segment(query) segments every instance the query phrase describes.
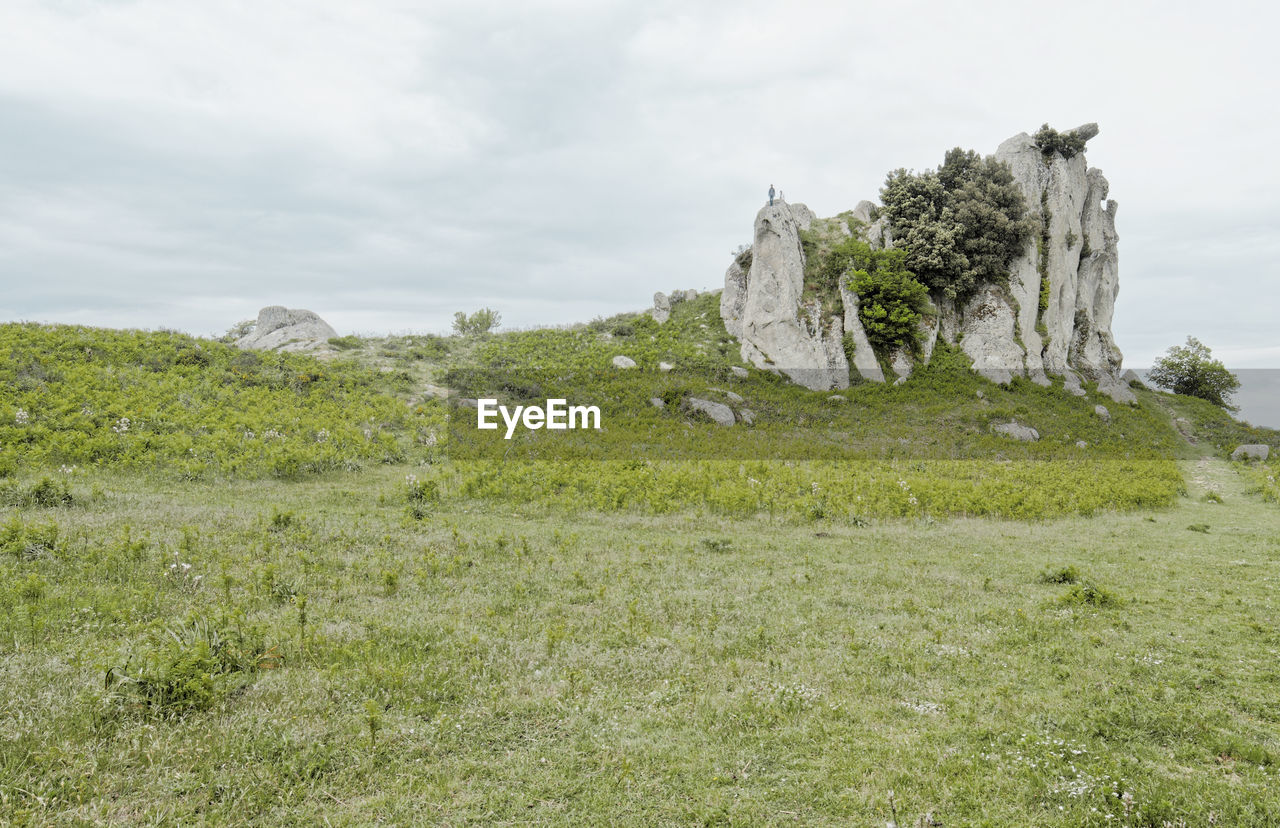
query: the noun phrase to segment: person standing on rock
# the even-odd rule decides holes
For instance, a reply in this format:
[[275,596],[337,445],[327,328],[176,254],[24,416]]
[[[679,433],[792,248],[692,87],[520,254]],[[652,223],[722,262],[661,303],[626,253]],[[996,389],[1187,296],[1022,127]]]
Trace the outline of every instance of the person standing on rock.
[[775,189],[771,183],[768,193],[769,199],[769,206],[773,206],[774,199],[775,195]]

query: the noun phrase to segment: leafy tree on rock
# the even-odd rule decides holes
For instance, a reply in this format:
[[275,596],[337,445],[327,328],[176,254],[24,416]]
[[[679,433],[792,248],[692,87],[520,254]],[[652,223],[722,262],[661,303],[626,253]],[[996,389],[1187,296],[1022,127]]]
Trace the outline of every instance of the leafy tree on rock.
[[943,164],[935,171],[916,173],[900,169],[889,174],[880,195],[896,241],[907,253],[907,268],[932,290],[962,301],[985,283],[1007,284],[1010,263],[1023,251],[1033,229],[1034,220],[1028,216],[1025,201],[1007,166],[991,157],[984,158],[974,151],[955,148],[947,153]]

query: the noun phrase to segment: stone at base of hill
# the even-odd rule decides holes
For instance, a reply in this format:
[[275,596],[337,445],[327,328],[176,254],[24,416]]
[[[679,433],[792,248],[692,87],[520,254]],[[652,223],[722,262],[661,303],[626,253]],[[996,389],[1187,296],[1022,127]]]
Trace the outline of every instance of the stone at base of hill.
[[650,404],[654,407],[658,409],[665,409],[666,405],[664,401],[660,398],[655,397],[649,399]]
[[1020,424],[1015,421],[1004,423],[999,423],[992,426],[992,430],[995,432],[1019,441],[1030,442],[1034,442],[1039,440],[1040,436],[1037,430],[1031,427]]
[[659,362],[658,367],[660,371],[664,373],[669,372],[674,369],[674,365],[670,363],[666,362]]
[[749,409],[744,408],[737,412],[742,422],[747,425],[753,425],[756,418],[755,412]]
[[624,369],[636,368],[636,362],[632,359],[623,355],[618,355],[612,358],[612,364],[615,368]]
[[261,309],[253,331],[235,342],[236,346],[243,349],[289,351],[308,351],[328,347],[328,340],[337,336],[337,332],[315,313],[305,309],[289,309],[282,306],[268,306]]
[[1110,422],[1111,418],[1110,411],[1105,406],[1099,405],[1095,405],[1094,411],[1096,415],[1106,422]]
[[731,373],[737,378],[744,379],[748,377],[749,373],[746,369],[739,366],[732,366],[730,369]]
[[688,410],[700,412],[706,415],[719,425],[727,427],[733,426],[737,421],[731,408],[724,404],[693,397],[685,399],[684,405]]
[[1247,444],[1238,446],[1232,453],[1231,460],[1255,460],[1264,461],[1269,458],[1270,450],[1270,446],[1265,444]]

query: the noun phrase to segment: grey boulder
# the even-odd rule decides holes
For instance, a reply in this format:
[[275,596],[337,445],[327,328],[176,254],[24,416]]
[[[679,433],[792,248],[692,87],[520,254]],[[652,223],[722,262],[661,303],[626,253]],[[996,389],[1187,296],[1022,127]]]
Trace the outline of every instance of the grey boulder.
[[1015,421],[1003,423],[998,423],[992,426],[993,432],[1003,435],[1015,440],[1026,442],[1034,442],[1039,440],[1040,436],[1037,430],[1031,427],[1020,424]]
[[1265,444],[1245,444],[1239,446],[1231,453],[1231,460],[1255,460],[1264,461],[1269,458],[1270,450],[1270,446]]
[[306,309],[289,309],[282,306],[268,306],[261,309],[253,331],[236,341],[236,346],[243,349],[289,351],[306,351],[326,347],[329,339],[337,336],[336,331],[314,312]]
[[690,411],[703,413],[720,426],[728,427],[735,425],[736,419],[731,408],[724,404],[693,397],[685,399],[684,407]]

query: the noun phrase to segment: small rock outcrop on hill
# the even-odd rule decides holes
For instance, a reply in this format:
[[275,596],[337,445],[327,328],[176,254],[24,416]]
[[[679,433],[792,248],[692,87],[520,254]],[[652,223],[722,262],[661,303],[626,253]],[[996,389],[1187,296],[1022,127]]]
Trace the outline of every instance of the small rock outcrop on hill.
[[282,306],[269,306],[261,309],[253,330],[235,342],[236,346],[244,349],[294,351],[307,351],[327,346],[328,340],[337,336],[337,332],[313,311],[302,309],[289,309]]
[[1265,461],[1269,458],[1270,452],[1270,446],[1266,444],[1247,444],[1238,446],[1231,454],[1231,459],[1236,461],[1247,460],[1252,460]]
[[651,316],[659,323],[665,323],[670,317],[672,306],[681,302],[691,301],[697,298],[698,292],[693,289],[675,290],[669,295],[659,292],[654,294],[653,307],[650,311]]
[[1115,201],[1108,200],[1109,185],[1101,170],[1088,168],[1082,147],[1099,132],[1097,124],[1087,124],[1065,133],[1062,146],[1043,146],[1024,132],[1002,143],[993,157],[1007,166],[1037,229],[1008,268],[1008,282],[982,284],[956,301],[937,289],[930,292],[931,309],[922,317],[920,346],[913,352],[876,353],[859,318],[859,297],[842,278],[838,287],[842,313],[805,296],[805,248],[801,233],[819,225],[827,232],[858,235],[874,249],[894,247],[891,224],[872,202],[864,201],[837,219],[817,219],[806,206],[777,200],[756,213],[753,246],[735,256],[725,275],[720,311],[728,332],[740,340],[742,359],[762,368],[780,372],[798,383],[817,390],[847,387],[851,368],[866,380],[885,381],[884,365],[899,379],[909,375],[914,364],[927,363],[938,340],[961,347],[977,372],[999,383],[1020,375],[1047,386],[1050,375],[1061,377],[1066,389],[1079,394],[1082,381],[1096,382],[1099,391],[1122,403],[1136,399],[1121,373],[1122,356],[1110,332],[1119,280]]
[[849,387],[849,367],[842,343],[843,316],[824,317],[819,304],[802,302],[804,283],[804,256],[799,233],[810,226],[814,217],[807,207],[777,201],[760,209],[756,217],[750,267],[742,287],[732,275],[737,259],[731,267],[721,299],[722,316],[727,304],[731,311],[741,306],[740,316],[724,317],[727,331],[739,331],[742,358],[758,367],[781,371],[795,382],[816,390]]

